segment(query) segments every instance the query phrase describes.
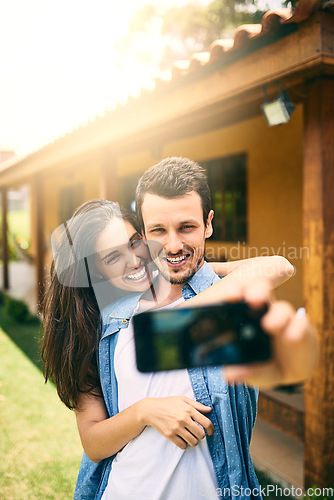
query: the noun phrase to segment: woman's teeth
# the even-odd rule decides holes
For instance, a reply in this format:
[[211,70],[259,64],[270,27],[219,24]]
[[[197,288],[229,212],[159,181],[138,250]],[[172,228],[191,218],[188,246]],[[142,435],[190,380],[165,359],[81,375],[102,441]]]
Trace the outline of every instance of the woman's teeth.
[[127,275],[127,279],[133,280],[137,280],[141,279],[146,275],[146,271],[144,267],[142,267],[140,271],[136,272],[137,273],[129,274]]

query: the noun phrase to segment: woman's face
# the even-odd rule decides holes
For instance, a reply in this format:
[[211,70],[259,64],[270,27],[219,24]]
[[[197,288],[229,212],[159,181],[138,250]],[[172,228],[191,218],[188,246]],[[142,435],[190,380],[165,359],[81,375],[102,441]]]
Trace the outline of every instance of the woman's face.
[[99,273],[116,287],[123,290],[132,291],[146,291],[150,286],[150,282],[146,267],[151,260],[148,249],[141,237],[132,224],[122,219],[114,218],[105,228],[99,236],[96,242],[96,266]]

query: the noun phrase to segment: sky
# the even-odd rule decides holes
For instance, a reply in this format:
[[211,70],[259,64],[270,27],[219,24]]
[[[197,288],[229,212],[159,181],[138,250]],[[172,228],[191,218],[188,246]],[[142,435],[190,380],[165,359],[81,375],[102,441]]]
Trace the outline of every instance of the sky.
[[[129,23],[136,10],[149,2],[163,9],[173,4],[180,6],[188,4],[189,0],[9,0],[0,0],[0,151],[13,150],[18,156],[23,156],[39,148],[78,126],[114,107],[117,100],[124,103],[128,94],[138,94],[141,87],[151,87],[154,70],[150,65],[137,62],[131,52],[120,62],[120,57],[113,47],[116,39],[127,35]],[[149,45],[154,49],[153,62],[157,60],[162,41],[154,31]],[[211,0],[197,0],[197,3],[207,4]],[[269,0],[276,3],[280,0]]]

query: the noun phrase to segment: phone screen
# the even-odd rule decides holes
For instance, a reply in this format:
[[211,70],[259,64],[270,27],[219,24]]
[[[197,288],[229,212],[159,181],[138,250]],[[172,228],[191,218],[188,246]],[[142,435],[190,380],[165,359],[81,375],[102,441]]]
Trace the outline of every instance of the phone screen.
[[134,325],[137,365],[139,370],[145,372],[197,367],[202,366],[213,366],[248,363],[267,360],[270,356],[270,338],[261,328],[260,321],[267,308],[260,310],[251,309],[245,302],[227,303],[212,306],[189,308],[156,310],[142,313],[134,316]]

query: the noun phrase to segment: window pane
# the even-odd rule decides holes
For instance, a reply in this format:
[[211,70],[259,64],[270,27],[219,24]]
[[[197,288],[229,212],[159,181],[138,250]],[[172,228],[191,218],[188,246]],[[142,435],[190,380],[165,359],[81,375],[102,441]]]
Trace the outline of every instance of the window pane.
[[231,242],[240,241],[246,241],[247,237],[247,200],[246,169],[246,154],[235,155],[201,163],[207,170],[209,185],[211,190],[212,200],[212,206],[215,212],[215,216],[213,221],[214,233],[212,239],[218,241],[227,241]]

